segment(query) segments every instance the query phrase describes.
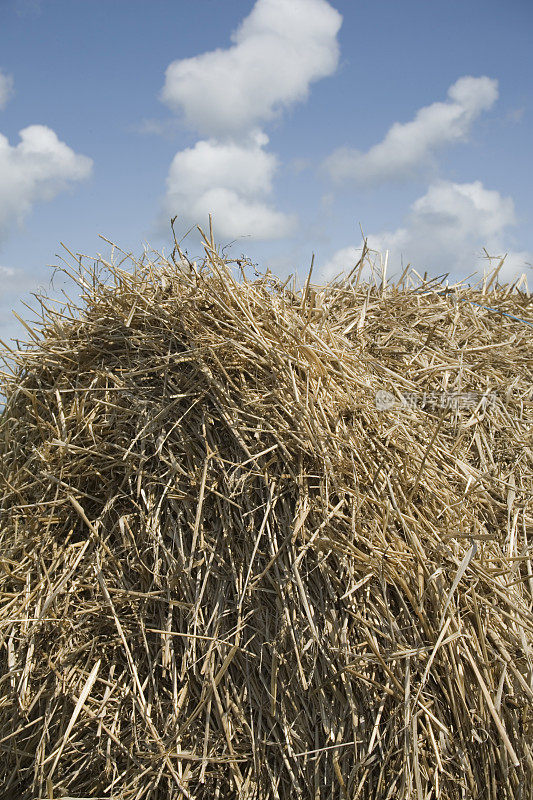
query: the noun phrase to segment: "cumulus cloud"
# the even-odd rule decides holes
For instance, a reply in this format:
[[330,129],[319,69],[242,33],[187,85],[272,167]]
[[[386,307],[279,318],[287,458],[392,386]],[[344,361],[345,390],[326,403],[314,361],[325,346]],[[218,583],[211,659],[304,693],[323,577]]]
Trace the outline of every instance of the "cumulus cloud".
[[175,61],[167,67],[165,84],[161,94],[161,99],[174,110],[182,111],[187,124],[204,136],[213,137],[238,136],[273,118],[284,108],[307,98],[310,84],[333,73],[338,65],[339,47],[336,39],[343,17],[325,0],[257,0],[251,12],[232,36],[233,46],[227,49],[219,49],[190,58]]
[[12,76],[0,70],[0,110],[4,109],[12,96],[14,92],[14,82]]
[[[483,248],[492,256],[507,256],[499,278],[511,280],[523,272],[529,273],[533,254],[515,251],[508,246],[508,229],[517,223],[512,197],[501,197],[498,191],[486,189],[480,181],[460,184],[447,181],[439,181],[429,187],[428,192],[413,203],[404,225],[393,231],[385,231],[368,237],[368,246],[382,253],[389,251],[389,274],[399,273],[403,264],[409,263],[420,273],[426,271],[431,275],[447,272],[456,277],[464,277],[487,266]],[[330,274],[352,267],[361,248],[348,247],[334,254],[323,269]]]
[[91,174],[92,162],[90,158],[77,154],[56,136],[54,131],[43,125],[32,125],[20,131],[20,143],[12,147],[6,137],[0,134],[0,173],[2,177],[0,184],[0,241],[7,236],[13,224],[20,224],[36,202],[50,200],[74,182],[85,179]]
[[245,143],[221,142],[214,140],[201,140],[193,147],[178,152],[172,162],[167,180],[167,192],[165,200],[165,211],[171,216],[175,215],[190,224],[205,224],[209,214],[213,214],[217,234],[225,238],[234,238],[245,234],[258,239],[271,239],[286,236],[294,226],[294,219],[272,208],[266,200],[272,191],[272,182],[278,163],[274,155],[264,150],[269,138],[262,134],[256,134]]
[[169,170],[164,207],[166,213],[192,224],[203,224],[212,213],[217,235],[227,238],[246,236],[264,240],[286,237],[294,229],[297,219],[274,208],[271,201],[273,176],[278,166],[277,158],[265,150],[268,139],[259,126],[276,117],[283,109],[307,98],[311,83],[335,72],[339,57],[337,37],[342,21],[341,15],[325,0],[258,0],[232,37],[232,46],[174,62],[169,65],[161,98],[171,109],[182,112],[183,120],[204,138],[191,147],[177,153]]
[[401,180],[412,176],[432,163],[434,155],[441,148],[467,139],[472,124],[479,115],[493,106],[498,96],[498,81],[485,77],[463,76],[448,89],[448,99],[444,102],[436,102],[419,110],[412,121],[405,123],[395,122],[383,140],[365,153],[350,148],[341,148],[333,152],[326,160],[324,166],[332,179],[339,182],[349,181],[361,184],[378,184],[388,180]]

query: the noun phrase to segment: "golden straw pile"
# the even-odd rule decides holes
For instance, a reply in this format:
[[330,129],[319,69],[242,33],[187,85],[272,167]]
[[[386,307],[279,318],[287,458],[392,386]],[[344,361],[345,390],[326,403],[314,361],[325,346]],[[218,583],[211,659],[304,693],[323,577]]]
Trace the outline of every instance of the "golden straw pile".
[[368,254],[348,278],[320,288],[307,281],[303,289],[226,261],[208,238],[202,265],[189,264],[177,247],[173,257],[76,267],[80,301],[57,308],[40,296],[41,322],[29,328],[32,343],[11,354],[3,380],[7,401],[0,419],[0,798],[113,798],[117,800],[298,799],[388,800],[531,799],[533,795],[533,465],[531,427],[533,403],[532,303],[526,286],[499,285],[496,274],[476,288],[405,278],[394,285],[358,281]]

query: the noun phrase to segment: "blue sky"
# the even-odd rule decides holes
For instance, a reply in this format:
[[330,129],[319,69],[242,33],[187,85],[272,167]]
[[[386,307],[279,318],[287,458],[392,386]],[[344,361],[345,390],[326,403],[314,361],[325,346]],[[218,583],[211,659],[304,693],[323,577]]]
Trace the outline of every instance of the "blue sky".
[[[324,278],[352,265],[361,243],[360,225],[374,247],[389,252],[389,273],[396,274],[403,262],[434,275],[447,270],[456,279],[483,268],[482,247],[495,256],[507,252],[506,278],[526,272],[531,288],[533,254],[531,171],[533,134],[531,37],[533,14],[532,0],[373,0],[149,0],[0,0],[0,337],[5,339],[20,331],[10,312],[29,291],[48,282],[61,242],[81,253],[108,252],[98,233],[110,238],[123,248],[140,254],[146,241],[157,250],[168,246],[169,217],[177,213],[181,233],[213,212],[216,237],[221,244],[236,240],[231,252],[246,255],[281,274],[306,271],[314,252],[318,275]],[[192,257],[199,251],[193,235],[185,244]]]

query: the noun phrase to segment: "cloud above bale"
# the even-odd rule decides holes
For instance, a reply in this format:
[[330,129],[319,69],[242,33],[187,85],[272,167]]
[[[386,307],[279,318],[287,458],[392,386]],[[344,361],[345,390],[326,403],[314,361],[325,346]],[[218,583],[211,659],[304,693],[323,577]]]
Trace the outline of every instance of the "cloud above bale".
[[[513,280],[517,274],[530,272],[533,254],[513,249],[508,230],[516,224],[514,203],[511,197],[504,197],[498,191],[485,188],[482,182],[460,183],[439,181],[430,185],[427,192],[413,203],[403,225],[392,231],[384,231],[368,236],[368,246],[382,253],[389,251],[389,274],[396,273],[409,263],[419,272],[427,271],[430,275],[447,272],[462,278],[487,266],[483,247],[492,256],[507,256],[500,274],[501,279]],[[330,277],[343,269],[349,270],[360,255],[360,250],[353,246],[344,248],[333,254],[323,267],[324,277]]]
[[92,170],[92,159],[76,153],[66,143],[62,142],[54,131],[44,125],[30,125],[19,132],[20,142],[15,146],[11,145],[6,137],[0,134],[0,173],[2,177],[0,184],[0,243],[6,238],[14,224],[21,224],[36,203],[50,200],[66,189],[73,183],[88,178]]
[[397,122],[392,125],[383,140],[365,152],[349,148],[338,148],[326,159],[324,166],[331,179],[339,183],[344,182],[362,185],[375,185],[391,180],[403,180],[413,177],[433,163],[436,152],[446,146],[466,140],[474,122],[482,112],[491,109],[498,97],[498,82],[486,76],[479,77],[463,76],[448,89],[448,99],[444,102],[436,102],[419,110],[411,121],[404,123]]
[[273,239],[286,236],[295,225],[295,218],[274,209],[267,201],[272,192],[272,180],[278,165],[276,156],[264,150],[269,138],[262,134],[256,134],[244,144],[229,142],[222,143],[215,140],[201,140],[191,147],[177,153],[172,162],[167,180],[167,192],[164,205],[167,213],[191,224],[205,223],[209,214],[213,214],[217,235],[227,239],[247,235],[260,239]]
[[337,68],[339,57],[338,33],[343,17],[325,0],[258,0],[232,36],[232,46],[172,62],[167,69],[161,98],[172,110],[182,113],[184,123],[204,137],[193,146],[177,153],[169,170],[163,207],[166,215],[175,216],[192,225],[205,224],[209,214],[213,215],[217,234],[224,238],[251,237],[257,240],[279,239],[289,235],[296,227],[296,217],[277,210],[268,200],[272,193],[272,178],[278,166],[278,159],[265,151],[268,139],[259,126],[271,121],[292,105],[306,100],[312,83],[333,73]]
[[239,135],[273,119],[281,110],[307,98],[311,83],[332,74],[336,70],[339,58],[337,37],[343,18],[326,0],[257,0],[252,10],[232,36],[233,46],[208,52],[191,58],[176,60],[168,66],[161,98],[170,108],[183,113],[186,124],[203,136],[225,137]]

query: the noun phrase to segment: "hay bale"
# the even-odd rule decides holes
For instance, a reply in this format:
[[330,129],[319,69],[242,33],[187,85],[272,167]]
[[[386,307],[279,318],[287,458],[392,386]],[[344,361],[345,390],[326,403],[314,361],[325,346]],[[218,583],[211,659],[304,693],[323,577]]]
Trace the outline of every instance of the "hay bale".
[[[2,470],[0,612],[0,798],[90,797],[147,800],[167,798],[378,798],[532,798],[532,572],[531,329],[527,319],[529,294],[507,286],[446,292],[441,285],[362,286],[353,280],[297,291],[267,274],[253,280],[235,274],[209,241],[205,260],[200,267],[160,258],[125,269],[105,264],[105,273],[81,265],[76,278],[81,294],[80,306],[55,310],[41,297],[42,325],[32,330],[32,345],[12,355],[13,371],[3,376],[7,400],[0,422]],[[455,392],[458,408],[441,399]]]

